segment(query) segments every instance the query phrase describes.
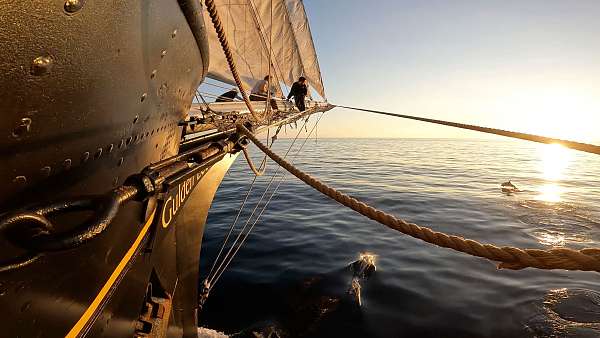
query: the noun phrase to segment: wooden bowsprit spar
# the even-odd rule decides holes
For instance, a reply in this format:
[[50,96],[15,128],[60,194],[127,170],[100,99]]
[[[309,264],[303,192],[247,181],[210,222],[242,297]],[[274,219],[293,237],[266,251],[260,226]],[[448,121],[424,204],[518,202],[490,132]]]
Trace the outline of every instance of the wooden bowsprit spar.
[[568,148],[588,153],[600,155],[600,146],[596,145],[560,139],[525,133],[492,128],[473,125],[454,122],[408,115],[368,109],[339,105],[335,105],[335,107],[344,108],[358,111],[362,111],[371,113],[391,116],[414,120],[464,129],[485,133],[530,141],[547,144],[558,144]]

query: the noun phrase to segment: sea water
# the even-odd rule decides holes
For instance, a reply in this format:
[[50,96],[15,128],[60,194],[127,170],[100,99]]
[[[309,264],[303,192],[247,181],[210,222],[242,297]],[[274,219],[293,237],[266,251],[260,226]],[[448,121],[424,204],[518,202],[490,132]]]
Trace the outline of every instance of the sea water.
[[[242,248],[213,289],[199,317],[201,326],[231,334],[276,332],[279,336],[336,337],[600,337],[600,273],[557,270],[549,271],[529,268],[518,271],[497,269],[494,262],[428,244],[401,234],[366,218],[324,196],[288,174]],[[600,157],[565,149],[560,146],[501,140],[396,139],[309,139],[299,154],[294,157],[303,140],[296,141],[288,156],[301,169],[349,195],[403,219],[447,233],[501,246],[548,249],[557,247],[580,248],[600,246]],[[208,217],[201,257],[203,275],[208,272],[253,177],[241,155],[227,175],[217,193]],[[360,306],[348,293],[353,274],[349,266],[363,251],[376,255],[376,270],[368,279],[361,281]],[[241,227],[278,167],[269,161],[265,176],[258,178],[240,219]],[[503,194],[499,185],[510,179],[522,192]],[[272,147],[281,155],[290,147],[292,140],[280,139]],[[256,163],[263,159],[257,149],[250,147]],[[277,175],[271,188],[281,181]]]

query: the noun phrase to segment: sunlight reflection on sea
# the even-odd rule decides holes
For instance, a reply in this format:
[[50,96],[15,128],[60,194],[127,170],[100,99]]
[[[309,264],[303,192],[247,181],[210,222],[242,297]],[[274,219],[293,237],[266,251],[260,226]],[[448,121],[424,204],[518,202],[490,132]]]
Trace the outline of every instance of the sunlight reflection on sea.
[[[237,332],[253,325],[277,325],[293,336],[395,337],[399,336],[440,337],[556,337],[598,334],[598,318],[587,314],[600,312],[598,273],[526,269],[519,271],[497,270],[495,263],[426,244],[388,229],[337,204],[288,175],[264,216],[209,299],[201,318],[202,325],[228,332]],[[504,141],[382,139],[340,140],[309,141],[295,162],[303,170],[353,196],[404,219],[440,231],[494,244],[531,248],[571,247],[577,249],[600,246],[600,158],[551,145],[539,145],[522,142]],[[220,187],[209,215],[202,255],[202,269],[209,267],[252,177],[243,160],[238,160]],[[377,271],[363,287],[361,309],[347,308],[343,302],[324,316],[315,316],[308,310],[323,305],[314,299],[344,298],[351,276],[345,267],[363,250],[378,255]],[[302,286],[316,278],[322,281],[310,290],[325,298],[308,297],[299,303],[293,295],[302,294]],[[502,194],[499,184],[510,179],[522,192]],[[275,167],[271,162],[265,176],[259,180],[257,194],[261,193]],[[290,141],[281,139],[273,147],[282,154]],[[251,152],[258,160],[259,152],[251,147]],[[566,290],[557,296],[555,290]]]

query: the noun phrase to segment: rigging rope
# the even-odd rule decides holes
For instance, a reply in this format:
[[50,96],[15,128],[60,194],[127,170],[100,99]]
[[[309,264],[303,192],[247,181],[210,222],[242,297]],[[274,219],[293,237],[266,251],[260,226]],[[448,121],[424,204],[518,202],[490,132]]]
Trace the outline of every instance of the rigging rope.
[[214,260],[206,280],[209,280],[209,278],[212,274],[217,263],[229,239],[245,205],[252,190],[255,184],[256,180],[258,176],[255,176],[252,181],[243,201],[240,206],[236,215],[232,223],[220,249],[215,259]]
[[266,108],[265,113],[269,118],[272,116],[271,103],[271,90],[272,78],[271,74],[272,66],[272,30],[273,26],[272,22],[273,18],[273,5],[271,0],[270,5],[271,22],[269,42],[269,46],[268,69],[269,67],[268,74],[267,89]]
[[209,82],[205,80],[202,84],[203,84],[227,90],[230,90],[231,88],[231,86],[227,87],[228,86],[220,85],[215,83]]
[[[204,278],[202,291],[199,298],[199,303],[201,306],[208,296],[214,285],[223,273],[239,249],[239,245],[231,257],[230,255],[240,239],[250,221],[271,185],[274,178],[280,170],[280,167],[278,167],[262,195],[245,224],[240,231],[229,248],[222,261],[219,263],[219,259],[225,248],[232,233],[258,177],[258,175],[255,175],[235,218],[230,227],[227,235],[223,242],[219,251],[205,280]],[[299,135],[298,133],[286,152],[285,156],[287,156]],[[271,143],[272,146],[281,128],[279,126]],[[250,229],[245,235],[243,241],[248,237]],[[266,163],[267,156],[265,154],[264,163]],[[216,270],[214,270],[218,262],[219,264]],[[259,215],[254,224],[258,221]]]
[[[243,200],[233,221],[216,257],[214,260],[210,270],[205,280],[205,284],[207,287],[207,289],[211,289],[209,281],[215,276],[212,276],[214,268],[219,260],[224,249],[227,244],[230,237],[237,222],[254,186],[259,175],[257,174],[253,179],[247,192]],[[261,165],[263,173],[266,168],[266,161],[268,157],[266,154]],[[279,127],[272,141],[270,147],[267,141],[267,147],[271,148],[275,141],[275,137],[279,132]],[[237,241],[237,237],[232,245],[233,246]],[[246,148],[243,148],[246,157]],[[229,253],[229,250],[228,252],[224,259],[225,259]],[[248,160],[249,156],[245,158]]]
[[[258,215],[242,239],[225,265],[213,279],[209,280],[208,286],[210,291],[214,286],[243,245],[251,232],[260,219],[272,199],[285,179],[285,175],[284,173],[275,188],[271,193],[269,197],[262,207]],[[256,210],[265,196],[274,179],[277,175],[281,167],[278,167],[274,174],[271,177],[271,179],[259,201],[257,203],[255,207],[242,230],[246,228]],[[323,115],[322,113],[311,130],[304,139],[303,143],[292,157],[291,161],[292,163],[301,151]],[[289,147],[284,157],[285,158],[289,153],[302,130],[300,127],[299,131]],[[304,120],[304,126],[305,126],[309,119]],[[233,249],[233,244],[230,249]]]
[[531,141],[539,143],[552,144],[559,144],[568,148],[574,149],[579,151],[596,154],[600,154],[600,146],[578,142],[554,138],[531,134],[492,128],[479,126],[447,121],[421,117],[375,110],[338,105],[334,105],[337,107],[360,111],[397,117],[448,126],[491,134]]
[[[197,91],[198,93],[208,97],[215,98],[215,99],[220,97],[220,95],[210,93],[202,91]],[[221,98],[222,100],[230,102],[241,102],[241,101],[233,99],[227,98]],[[282,102],[286,102],[287,100],[275,97],[272,97],[271,100],[281,101]],[[267,97],[265,95],[257,94],[252,94],[258,97],[265,98]],[[262,103],[267,101],[258,101]],[[219,103],[217,102],[212,102],[215,103]],[[200,102],[199,99],[198,102]]]
[[239,89],[243,99],[255,120],[261,121],[262,119],[253,108],[245,89],[244,85],[240,78],[225,32],[217,10],[214,0],[205,0],[205,4],[210,17],[225,55],[231,72],[236,84]]
[[[266,195],[281,167],[278,167],[271,177],[269,182],[266,187],[265,190],[256,204],[248,218],[238,234],[238,235],[230,247],[222,262],[219,265],[214,275],[207,277],[208,282],[209,290],[214,286],[214,281],[221,275],[232,260],[235,255],[239,249],[240,244],[233,254],[231,254],[234,250],[235,245],[236,245],[250,222],[256,211]],[[288,155],[296,141],[301,131],[299,131],[285,153],[284,158]],[[258,220],[258,217],[250,229],[244,236],[242,240],[242,244],[248,236],[250,232]],[[224,263],[226,265],[223,267]]]
[[[253,0],[248,0],[249,7],[251,10],[252,17],[255,22],[256,27],[260,38],[264,48],[267,49],[266,38],[264,35],[265,28],[261,18],[258,12],[257,7]],[[279,82],[283,82],[286,89],[289,93],[289,88],[285,82],[285,78],[276,58],[275,60],[275,64],[279,73],[276,72],[275,77],[279,78],[278,86],[283,93],[283,91]],[[269,62],[269,68],[273,65]],[[269,42],[269,46],[271,46],[271,42]]]
[[494,261],[499,262],[498,268],[521,269],[528,267],[543,269],[557,269],[591,271],[600,272],[600,249],[589,248],[578,250],[566,248],[556,248],[548,250],[536,249],[522,249],[508,246],[500,247],[490,244],[483,244],[473,240],[436,231],[429,228],[413,224],[370,206],[323,183],[298,169],[266,147],[246,128],[238,123],[237,128],[238,132],[249,139],[275,162],[308,185],[341,204],[361,214],[390,228],[425,242]]

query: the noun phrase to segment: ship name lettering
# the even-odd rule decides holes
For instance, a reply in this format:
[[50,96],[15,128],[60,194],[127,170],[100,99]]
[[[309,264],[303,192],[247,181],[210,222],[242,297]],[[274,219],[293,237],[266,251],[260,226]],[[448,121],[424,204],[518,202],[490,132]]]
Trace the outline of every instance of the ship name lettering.
[[174,196],[170,195],[166,200],[163,207],[162,214],[162,227],[167,228],[172,221],[174,217],[189,195],[193,188],[196,180],[196,176],[192,176],[177,186],[177,191]]

